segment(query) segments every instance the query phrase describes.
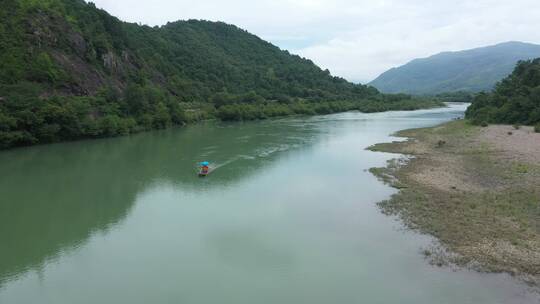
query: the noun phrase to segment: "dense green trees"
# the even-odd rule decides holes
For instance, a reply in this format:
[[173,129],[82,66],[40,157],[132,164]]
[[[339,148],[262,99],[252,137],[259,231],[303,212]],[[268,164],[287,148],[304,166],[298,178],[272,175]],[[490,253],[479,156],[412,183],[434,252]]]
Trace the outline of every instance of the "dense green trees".
[[450,92],[438,94],[434,96],[437,99],[442,102],[457,102],[472,103],[476,94],[468,92],[462,91],[458,91],[456,92]]
[[120,135],[183,124],[195,120],[217,117],[226,120],[246,120],[297,114],[321,114],[347,110],[380,111],[399,109],[413,109],[439,104],[429,100],[414,100],[408,95],[382,95],[372,87],[350,83],[319,68],[310,61],[288,53],[232,25],[196,20],[173,22],[161,27],[151,27],[123,22],[83,0],[1,0],[0,5],[0,148],[86,138]]
[[495,90],[490,93],[484,93],[477,95],[473,103],[466,113],[466,117],[478,124],[485,123],[494,123],[515,124],[534,125],[540,123],[540,58],[530,61],[520,61],[512,74],[497,84]]
[[114,89],[104,89],[93,96],[54,96],[47,98],[41,98],[36,94],[39,89],[34,84],[28,83],[0,87],[0,96],[4,96],[0,101],[0,147],[5,148],[13,146],[53,142],[86,138],[123,135],[146,130],[165,128],[175,124],[184,124],[187,120],[184,110],[179,103],[175,102],[161,90],[150,85],[143,86],[137,85],[131,85],[126,89],[124,97],[119,97],[116,92],[110,92]]
[[309,102],[301,100],[296,100],[285,103],[275,101],[256,103],[235,103],[222,106],[217,108],[217,117],[223,120],[250,120],[259,119],[296,114],[301,115],[318,115],[349,111],[355,110],[368,113],[398,110],[415,110],[425,108],[440,106],[439,102],[430,98],[411,98],[405,99],[401,96],[397,99],[393,100],[392,95],[386,95],[384,101],[378,100],[364,100],[359,102],[351,101],[331,101]]

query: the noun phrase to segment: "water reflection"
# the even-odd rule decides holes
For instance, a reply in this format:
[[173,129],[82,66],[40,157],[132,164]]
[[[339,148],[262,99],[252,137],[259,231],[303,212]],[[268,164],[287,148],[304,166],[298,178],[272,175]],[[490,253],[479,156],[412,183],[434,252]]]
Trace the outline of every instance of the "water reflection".
[[[94,233],[107,231],[127,217],[138,194],[156,183],[170,183],[185,191],[199,192],[209,188],[227,187],[260,171],[285,151],[303,146],[312,141],[317,132],[313,127],[300,124],[286,126],[277,121],[263,123],[229,124],[216,124],[212,123],[180,129],[136,135],[131,137],[61,144],[5,151],[0,153],[0,194],[0,244],[0,286],[6,281],[32,269],[39,270],[48,260],[83,243]],[[220,168],[214,172],[215,178],[203,180],[196,177],[195,163],[204,159],[212,160]]]

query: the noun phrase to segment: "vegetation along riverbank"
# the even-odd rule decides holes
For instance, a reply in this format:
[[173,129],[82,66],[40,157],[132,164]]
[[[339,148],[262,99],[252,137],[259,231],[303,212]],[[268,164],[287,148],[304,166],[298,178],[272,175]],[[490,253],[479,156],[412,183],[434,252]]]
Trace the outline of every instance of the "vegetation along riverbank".
[[470,119],[473,124],[482,125],[486,125],[491,123],[508,124],[516,124],[533,125],[540,133],[540,58],[527,61],[520,61],[512,73],[496,85],[494,90],[489,93],[483,93],[476,95],[466,113],[466,118]]
[[433,250],[427,249],[423,252],[436,264],[442,265],[450,262],[484,271],[505,272],[516,275],[537,286],[540,281],[540,152],[540,134],[535,132],[532,127],[516,127],[504,125],[493,125],[486,127],[475,126],[463,119],[432,128],[407,130],[399,132],[397,136],[408,137],[408,141],[380,144],[370,147],[371,150],[405,154],[415,156],[404,162],[397,159],[389,162],[388,167],[371,169],[373,173],[400,190],[398,194],[379,204],[385,213],[399,215],[409,227],[436,236],[446,250]]

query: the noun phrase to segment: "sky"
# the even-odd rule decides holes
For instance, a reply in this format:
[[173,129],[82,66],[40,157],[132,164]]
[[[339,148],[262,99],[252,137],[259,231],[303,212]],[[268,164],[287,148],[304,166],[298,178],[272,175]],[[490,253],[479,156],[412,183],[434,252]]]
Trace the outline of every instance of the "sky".
[[151,25],[163,25],[170,21],[190,19],[200,19],[225,22],[234,24],[284,49],[312,60],[322,68],[330,70],[332,74],[354,82],[367,83],[390,68],[402,65],[416,58],[426,57],[444,51],[455,51],[490,45],[508,41],[522,41],[540,44],[540,0],[353,0],[195,0],[92,0],[96,5],[125,21]]

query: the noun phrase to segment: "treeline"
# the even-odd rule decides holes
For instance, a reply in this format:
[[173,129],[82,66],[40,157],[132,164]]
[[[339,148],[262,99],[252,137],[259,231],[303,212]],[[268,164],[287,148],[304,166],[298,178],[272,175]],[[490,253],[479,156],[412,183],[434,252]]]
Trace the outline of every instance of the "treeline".
[[23,83],[15,85],[0,85],[0,96],[5,96],[0,99],[0,148],[48,143],[86,138],[94,138],[124,135],[155,129],[161,129],[176,125],[181,125],[203,119],[215,118],[227,121],[253,120],[292,115],[317,115],[356,110],[364,112],[377,112],[395,110],[413,110],[441,106],[439,102],[431,98],[414,98],[403,95],[380,95],[385,100],[341,101],[309,101],[302,99],[294,99],[283,96],[279,99],[267,100],[253,92],[240,95],[216,94],[210,104],[192,104],[180,103],[169,94],[150,84],[140,85],[131,83],[122,93],[111,86],[103,89],[94,96],[55,96],[41,99],[38,95],[39,87],[31,83]]
[[468,92],[464,91],[459,91],[455,92],[439,93],[433,97],[442,102],[449,102],[470,103],[474,100],[475,94],[475,93]]
[[137,85],[129,85],[123,94],[111,87],[103,89],[94,96],[55,96],[47,98],[38,97],[39,87],[30,83],[0,86],[0,95],[5,97],[0,98],[0,148],[79,139],[125,135],[147,130],[166,128],[175,124],[183,124],[189,121],[183,108],[173,99],[158,88],[148,85],[143,86]]
[[536,125],[540,130],[540,58],[535,60],[525,61],[520,61],[517,65],[513,73],[496,85],[494,91],[490,93],[482,93],[476,96],[472,104],[466,112],[466,117],[476,124],[485,124],[494,123],[511,124]]
[[301,100],[283,100],[261,101],[254,103],[233,103],[224,105],[217,108],[216,115],[219,119],[227,121],[253,120],[292,115],[321,115],[355,110],[367,113],[380,112],[398,110],[415,110],[425,108],[440,107],[441,103],[432,98],[406,97],[399,95],[385,95],[385,101],[373,100],[365,100],[357,102],[351,101],[330,101],[308,102]]
[[322,114],[351,110],[370,112],[392,110],[408,110],[439,105],[436,101],[411,97],[407,95],[382,95],[373,87],[351,83],[319,68],[309,60],[288,53],[232,25],[216,22],[190,20],[171,23],[161,27],[152,27],[123,22],[83,0],[1,0],[0,5],[0,148],[79,139],[120,135],[183,124],[202,119],[215,118],[226,120],[248,120],[296,114]]

